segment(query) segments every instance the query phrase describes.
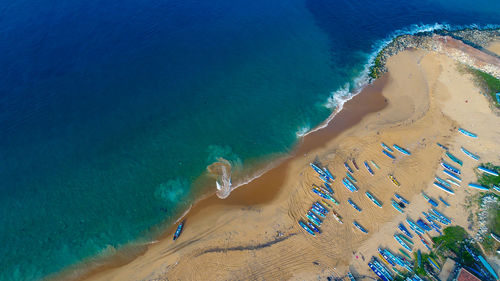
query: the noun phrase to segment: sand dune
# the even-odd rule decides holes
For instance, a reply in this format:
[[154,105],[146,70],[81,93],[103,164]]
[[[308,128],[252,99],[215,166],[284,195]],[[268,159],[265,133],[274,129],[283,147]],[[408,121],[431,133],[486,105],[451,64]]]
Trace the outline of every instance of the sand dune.
[[[493,114],[485,97],[481,95],[468,75],[459,72],[454,61],[446,56],[424,51],[405,51],[389,59],[387,74],[346,105],[345,110],[335,118],[328,127],[306,137],[293,156],[261,178],[237,190],[225,201],[211,198],[194,207],[187,219],[185,233],[174,243],[170,236],[151,246],[144,255],[121,267],[101,271],[88,277],[95,280],[315,280],[319,276],[344,276],[349,269],[356,274],[374,276],[367,267],[367,262],[380,245],[396,251],[400,247],[393,238],[397,224],[408,216],[416,220],[429,206],[420,194],[423,190],[436,199],[441,196],[453,206],[445,208],[441,204],[438,209],[453,219],[455,224],[468,227],[464,198],[473,191],[464,186],[454,188],[456,195],[450,196],[432,186],[433,176],[439,173],[439,161],[443,154],[436,142],[448,145],[453,153],[463,159],[464,183],[475,180],[472,168],[476,163],[458,151],[461,145],[482,156],[483,161],[498,162],[498,156],[489,152],[500,151],[500,118]],[[298,227],[297,220],[304,217],[305,212],[318,197],[310,191],[311,185],[321,183],[308,164],[313,161],[318,161],[329,168],[337,179],[333,184],[334,197],[342,203],[333,208],[342,215],[344,223],[340,224],[329,215],[322,225],[322,233],[314,238]],[[345,175],[344,162],[355,158],[360,169],[354,173],[360,191],[352,193],[342,185],[341,180]],[[411,151],[411,157],[395,152],[396,159],[392,160],[381,153],[381,140],[387,144],[397,144]],[[411,202],[403,215],[391,206],[390,200],[396,191]],[[480,136],[477,140],[468,139],[456,131],[459,126],[469,129]],[[376,162],[381,169],[374,168],[375,176],[370,175],[363,165],[364,160]],[[383,208],[376,207],[364,194],[368,190],[383,203]],[[370,231],[366,235],[353,226],[354,219]],[[358,213],[346,202],[350,197],[363,211]],[[402,185],[397,187],[388,179],[387,174],[393,174]],[[415,245],[423,249],[423,245],[415,239]],[[266,198],[265,202],[258,201],[261,195]],[[354,116],[363,116],[359,121]]]

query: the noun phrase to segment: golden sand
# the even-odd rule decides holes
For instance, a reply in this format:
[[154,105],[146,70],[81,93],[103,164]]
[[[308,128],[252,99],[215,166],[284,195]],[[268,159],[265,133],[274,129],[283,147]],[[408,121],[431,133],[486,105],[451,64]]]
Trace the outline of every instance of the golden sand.
[[[344,276],[349,269],[356,275],[372,275],[366,263],[381,245],[397,252],[400,247],[393,238],[397,224],[408,217],[417,220],[430,206],[419,193],[423,191],[437,200],[440,195],[452,205],[445,208],[441,202],[438,209],[451,218],[455,224],[468,228],[467,211],[464,207],[464,198],[475,191],[465,186],[476,179],[472,169],[477,163],[460,152],[461,145],[479,155],[482,162],[497,162],[500,149],[500,118],[491,111],[487,98],[481,95],[469,76],[458,71],[455,62],[446,56],[423,51],[404,51],[388,60],[388,73],[350,101],[325,129],[306,136],[292,157],[251,183],[234,191],[228,199],[222,200],[212,197],[198,203],[188,215],[183,234],[176,242],[171,241],[171,233],[152,246],[142,255],[125,265],[115,268],[106,268],[87,277],[93,280],[191,280],[317,280],[318,276]],[[311,185],[321,183],[308,164],[314,160],[329,168],[337,179],[333,182],[334,197],[341,202],[335,209],[343,218],[344,224],[339,224],[330,214],[324,221],[321,234],[313,237],[300,228],[297,222],[318,197],[310,191]],[[434,175],[441,174],[439,162],[445,153],[435,142],[449,146],[452,153],[464,161],[462,187],[453,187],[455,195],[450,195],[432,186]],[[360,170],[354,173],[360,191],[351,194],[340,182],[346,171],[343,162],[356,158]],[[381,140],[389,145],[397,144],[408,149],[413,154],[407,157],[395,151],[396,160],[392,160],[381,153]],[[398,213],[389,202],[395,191],[411,202],[403,214]],[[363,164],[364,160],[376,162],[381,169],[373,168],[375,175],[369,175]],[[472,139],[457,133],[458,126],[478,134],[478,139]],[[364,194],[368,190],[383,203],[383,208],[376,207]],[[364,210],[358,213],[346,202],[349,197]],[[354,219],[370,232],[365,235],[353,226]],[[389,181],[387,174],[393,174],[402,185],[398,188]],[[415,245],[424,250],[420,241],[414,239]]]
[[492,42],[491,42],[487,48],[490,51],[500,56],[500,40],[496,40]]

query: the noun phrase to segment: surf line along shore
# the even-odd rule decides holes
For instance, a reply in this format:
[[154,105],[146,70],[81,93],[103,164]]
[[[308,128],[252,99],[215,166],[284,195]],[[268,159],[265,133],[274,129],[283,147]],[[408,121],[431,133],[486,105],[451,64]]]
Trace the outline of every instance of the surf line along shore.
[[[469,77],[458,72],[454,61],[444,55],[423,51],[404,51],[388,60],[388,72],[344,105],[344,109],[335,116],[328,126],[306,136],[294,151],[293,156],[250,183],[237,189],[224,201],[213,196],[201,201],[193,207],[187,216],[187,223],[181,238],[173,243],[170,234],[148,248],[146,252],[132,261],[117,267],[104,267],[83,277],[92,280],[139,280],[161,278],[189,280],[268,279],[306,279],[321,275],[344,274],[352,264],[359,272],[368,271],[367,263],[355,258],[353,251],[368,258],[372,249],[376,251],[378,244],[392,245],[392,236],[387,233],[394,230],[383,227],[399,219],[398,214],[388,203],[395,190],[386,177],[388,173],[394,174],[402,184],[397,192],[412,201],[423,189],[427,190],[436,169],[441,154],[435,142],[447,143],[457,137],[452,128],[457,126],[464,114],[449,103],[468,96],[468,104],[459,106],[459,110],[490,111],[484,97],[480,95]],[[353,194],[346,190],[337,179],[333,185],[336,198],[341,202],[336,209],[343,217],[344,224],[340,225],[330,217],[322,224],[322,234],[313,237],[303,231],[296,223],[317,198],[310,190],[312,183],[320,183],[309,162],[320,161],[339,179],[346,173],[342,162],[351,158],[376,161],[381,168],[374,177],[364,171],[355,172],[361,191]],[[393,161],[381,154],[380,142],[401,144],[412,152],[412,156]],[[367,189],[385,204],[382,209],[376,207],[362,195]],[[355,219],[370,231],[368,235],[361,233],[351,225]],[[364,211],[357,214],[346,201],[351,197]],[[481,127],[477,121],[475,132],[481,132]],[[451,204],[459,209],[459,204]]]

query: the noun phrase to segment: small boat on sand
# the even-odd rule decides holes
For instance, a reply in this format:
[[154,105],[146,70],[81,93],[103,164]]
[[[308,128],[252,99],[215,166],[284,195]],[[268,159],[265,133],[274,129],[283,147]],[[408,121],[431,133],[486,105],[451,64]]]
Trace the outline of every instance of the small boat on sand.
[[374,167],[377,167],[375,168],[380,169],[380,167],[372,160],[370,160],[370,161]]
[[382,152],[387,156],[392,159],[396,159],[394,158],[396,157],[389,152],[383,149]]
[[500,242],[500,236],[496,235],[495,233],[491,232],[490,234],[492,238],[496,240],[498,242]]
[[429,257],[427,258],[430,264],[439,272],[441,271],[441,269],[437,263],[432,257]]
[[320,221],[313,217],[309,214],[306,214],[306,216],[309,220],[311,222],[316,226],[319,227],[321,226],[321,221]]
[[306,224],[306,223],[301,220],[298,221],[300,222],[298,222],[300,226],[310,234],[313,236],[315,236],[316,235],[313,230],[309,228]]
[[477,138],[477,135],[462,128],[459,128],[458,131],[463,134],[470,137],[475,138]]
[[454,162],[461,166],[463,166],[463,161],[459,159],[452,154],[448,151],[446,152],[446,156],[452,160]]
[[410,204],[409,201],[404,198],[400,195],[396,193],[393,195],[399,200],[406,204]]
[[414,242],[409,238],[402,234],[397,235],[407,243],[410,245],[414,245]]
[[449,150],[447,149],[449,148],[439,143],[436,143],[437,145],[445,150]]
[[449,183],[443,179],[437,176],[436,175],[435,180],[439,182],[447,187],[451,187],[450,183]]
[[469,187],[485,191],[489,190],[489,188],[481,185],[479,184],[473,183],[469,183],[468,185]]
[[448,193],[453,195],[454,193],[455,192],[451,189],[445,186],[439,182],[437,181],[436,180],[433,184],[437,187]]
[[401,213],[405,213],[404,212],[399,205],[394,199],[391,199],[391,204],[395,209]]
[[477,155],[469,151],[463,147],[461,147],[461,151],[468,156],[473,159],[477,161],[481,158]]
[[346,172],[347,177],[354,183],[358,182],[357,181],[349,172]]
[[367,161],[364,161],[364,164],[369,173],[373,176],[374,174],[373,170],[372,170]]
[[399,250],[407,259],[411,260],[411,258],[409,254],[402,249],[399,249]]
[[394,235],[394,237],[399,244],[404,248],[411,252],[412,251],[411,247],[406,244],[398,235]]
[[432,251],[431,247],[428,241],[424,239],[420,234],[419,237],[421,241],[424,245],[429,251]]
[[348,271],[348,277],[350,281],[356,281],[356,280],[350,271],[349,273]]
[[322,204],[326,205],[326,207],[330,208],[334,207],[325,200],[323,198],[321,201]]
[[451,205],[441,197],[439,197],[439,199],[445,206],[449,207]]
[[399,188],[400,184],[397,180],[393,175],[389,174],[388,176],[392,183],[397,186],[398,186]]
[[385,144],[386,143],[381,142],[381,146],[385,149],[390,152],[395,152],[391,149],[393,148],[391,148]]
[[315,232],[320,233],[321,233],[320,229],[314,225],[315,224],[310,221],[309,221],[306,223],[309,228]]
[[368,233],[368,231],[360,225],[360,224],[355,221],[353,221],[353,225],[358,228],[358,229],[364,233]]
[[441,166],[447,170],[456,174],[459,175],[461,174],[461,171],[457,168],[443,161],[441,162]]
[[382,204],[369,192],[367,192],[369,191],[365,192],[366,196],[377,206],[381,208],[382,208]]
[[443,169],[443,172],[454,179],[460,182],[462,181],[460,177],[457,175],[449,171],[450,170]]
[[499,175],[499,173],[491,169],[485,168],[487,167],[479,166],[478,169],[479,170],[484,173],[486,173],[493,176],[498,177]]
[[325,203],[321,203],[317,201],[312,204],[314,204],[319,207],[323,209],[326,213],[329,213],[329,210],[327,206],[323,205]]
[[383,281],[390,281],[374,264],[370,262],[369,261],[368,265],[371,270]]
[[334,181],[335,179],[334,177],[326,167],[323,167],[323,170],[325,174],[326,174],[331,181]]
[[344,177],[342,181],[344,185],[349,191],[353,192],[358,191],[358,188],[351,182],[346,178]]
[[355,173],[354,172],[347,162],[344,162],[344,165],[347,170],[351,173]]
[[359,168],[355,160],[356,159],[353,159],[351,160],[353,164],[357,171],[358,169],[359,171]]
[[333,216],[336,220],[338,222],[341,224],[343,224],[342,217],[334,210],[332,210],[332,214]]
[[312,163],[310,163],[310,165],[320,176],[324,176],[325,174],[323,170],[316,165]]
[[407,150],[395,144],[393,144],[393,147],[400,152],[406,155],[411,155],[411,153]]
[[348,202],[353,208],[359,212],[362,212],[362,209],[349,198],[348,201]]
[[314,213],[316,215],[320,217],[324,218],[327,216],[324,214],[320,211],[319,211],[317,207],[313,206],[310,209],[310,211]]
[[182,221],[178,226],[174,234],[173,239],[174,241],[181,235],[185,221]]
[[404,226],[401,222],[398,226],[399,229],[405,234],[411,238],[413,238],[413,236],[405,226]]
[[460,185],[459,183],[454,181],[455,180],[450,179],[446,179],[446,181],[457,186],[461,186]]

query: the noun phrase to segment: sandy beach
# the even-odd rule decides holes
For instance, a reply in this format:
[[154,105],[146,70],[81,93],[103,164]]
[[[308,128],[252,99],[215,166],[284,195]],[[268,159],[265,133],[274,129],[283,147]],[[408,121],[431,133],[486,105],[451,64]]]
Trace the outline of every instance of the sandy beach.
[[[455,224],[474,231],[474,225],[470,225],[465,207],[465,197],[476,192],[465,185],[476,180],[472,169],[477,163],[459,151],[462,146],[479,155],[482,162],[498,162],[498,156],[490,152],[500,150],[500,126],[500,118],[489,105],[488,98],[481,94],[470,74],[464,73],[453,59],[443,54],[420,50],[406,50],[390,58],[387,63],[388,72],[344,105],[344,109],[325,128],[306,136],[297,147],[292,156],[254,181],[233,191],[227,199],[221,200],[214,196],[203,200],[194,206],[186,217],[185,229],[177,241],[172,241],[171,231],[135,259],[124,264],[102,267],[83,277],[88,280],[316,280],[330,276],[343,277],[349,270],[356,276],[375,276],[368,268],[367,263],[381,245],[397,251],[400,247],[392,236],[397,230],[397,224],[409,217],[415,220],[430,207],[421,194],[422,190],[435,199],[441,197],[451,203],[450,208],[440,204],[438,209],[451,218]],[[317,161],[328,168],[336,178],[332,186],[340,205],[332,207],[344,218],[341,225],[330,215],[323,221],[321,234],[312,237],[296,224],[315,200],[319,199],[311,190],[311,185],[322,183],[308,163]],[[453,186],[456,195],[450,195],[432,186],[434,175],[443,176],[439,164],[444,152],[435,142],[447,145],[452,153],[464,161],[462,187]],[[340,183],[346,172],[343,163],[356,159],[360,169],[354,173],[359,191],[352,194]],[[411,157],[395,152],[396,159],[392,160],[383,154],[380,142],[399,145],[411,151]],[[403,215],[396,211],[390,204],[395,191],[410,201]],[[375,176],[369,175],[362,162],[374,160],[381,169],[374,168]],[[456,131],[460,126],[479,135],[478,139],[470,139]],[[383,208],[376,207],[364,194],[368,190],[383,203]],[[369,231],[365,235],[353,226],[354,219]],[[346,202],[350,197],[363,211],[358,213]],[[388,174],[393,174],[402,185],[398,188],[389,181]],[[500,43],[494,43],[488,50],[498,52]],[[415,240],[416,248],[425,249],[421,242]]]

